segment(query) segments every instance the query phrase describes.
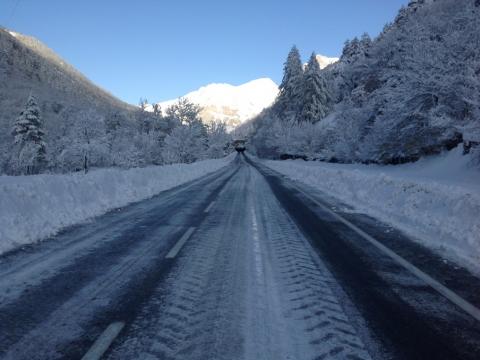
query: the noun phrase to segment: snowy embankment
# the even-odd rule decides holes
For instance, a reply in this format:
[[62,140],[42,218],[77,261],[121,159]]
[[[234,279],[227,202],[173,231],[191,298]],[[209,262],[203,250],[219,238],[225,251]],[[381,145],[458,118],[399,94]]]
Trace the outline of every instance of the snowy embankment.
[[277,161],[265,161],[266,165],[282,174],[318,189],[335,197],[341,201],[354,207],[356,211],[368,214],[404,231],[415,239],[438,251],[444,256],[466,264],[470,268],[480,272],[480,171],[469,166],[469,156],[463,156],[461,147],[435,157],[423,159],[415,163],[395,166],[333,164],[313,162],[305,162],[301,160]]
[[177,164],[124,170],[120,169],[99,169],[86,174],[79,173],[59,175],[11,176],[0,176],[0,254],[20,246],[52,236],[61,229],[81,222],[127,204],[149,198],[163,191],[182,184],[217,170],[231,162],[235,155],[231,155],[223,159],[201,161],[191,164]]

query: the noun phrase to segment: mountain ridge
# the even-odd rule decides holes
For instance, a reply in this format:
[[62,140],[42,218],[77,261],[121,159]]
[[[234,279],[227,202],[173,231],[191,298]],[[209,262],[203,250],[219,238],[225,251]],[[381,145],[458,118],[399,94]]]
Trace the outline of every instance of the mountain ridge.
[[90,87],[98,91],[97,95],[114,102],[131,110],[136,108],[132,105],[123,101],[111,93],[107,90],[96,84],[53,50],[40,40],[32,36],[23,34],[9,29],[0,27],[0,31],[3,31],[3,33],[11,36],[28,49],[45,60],[50,62],[51,65],[58,67],[64,71],[69,75],[74,77],[83,85]]

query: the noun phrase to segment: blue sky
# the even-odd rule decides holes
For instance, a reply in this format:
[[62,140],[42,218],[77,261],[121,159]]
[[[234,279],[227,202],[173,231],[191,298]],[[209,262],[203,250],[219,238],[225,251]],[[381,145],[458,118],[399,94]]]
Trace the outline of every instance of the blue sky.
[[245,0],[239,1],[217,0],[156,0],[83,0],[79,1],[59,0],[0,0],[0,25],[16,31],[37,37],[97,84],[124,100],[136,104],[141,96],[151,101],[159,101],[177,97],[212,82],[224,82],[237,85],[261,77],[270,77],[279,84],[281,80],[283,63],[291,46],[297,44],[305,62],[312,51],[329,56],[339,56],[345,40],[366,32],[374,36],[380,32],[386,22],[391,21],[400,7],[409,0]]

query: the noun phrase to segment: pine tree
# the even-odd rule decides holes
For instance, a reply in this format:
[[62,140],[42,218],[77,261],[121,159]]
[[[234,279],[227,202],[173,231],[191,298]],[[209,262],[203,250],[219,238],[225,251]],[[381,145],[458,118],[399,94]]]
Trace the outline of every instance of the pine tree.
[[311,123],[316,122],[323,118],[327,115],[330,105],[331,99],[329,94],[317,60],[314,52],[312,54],[306,68],[304,77],[303,98],[303,107],[299,120],[305,121]]
[[280,117],[287,117],[293,113],[294,117],[297,114],[301,107],[301,99],[303,91],[303,66],[301,61],[299,52],[296,46],[293,46],[284,65],[284,73],[282,82],[279,88],[279,94],[276,102],[275,109],[277,113]]
[[372,42],[371,38],[369,34],[365,32],[366,33],[363,33],[361,37],[360,42],[361,47],[365,50],[369,48],[372,44]]
[[44,141],[45,133],[43,129],[43,124],[40,113],[40,108],[38,107],[36,98],[31,94],[25,108],[16,120],[13,129],[12,133],[14,137],[14,142],[17,148],[14,161],[14,166],[17,171],[22,174],[35,174],[40,172],[47,165],[46,154],[46,145]]
[[370,50],[372,46],[372,40],[368,33],[365,33],[361,36],[360,43],[361,50],[364,56],[369,57],[370,55]]
[[356,36],[354,39],[346,41],[343,49],[341,58],[343,62],[348,63],[352,63],[361,53],[361,45],[360,41]]

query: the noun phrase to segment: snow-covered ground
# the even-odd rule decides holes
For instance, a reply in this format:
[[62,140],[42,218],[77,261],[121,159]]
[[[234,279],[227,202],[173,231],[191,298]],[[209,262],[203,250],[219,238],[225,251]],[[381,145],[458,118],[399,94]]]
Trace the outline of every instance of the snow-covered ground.
[[463,150],[459,147],[451,151],[438,156],[423,159],[415,163],[395,166],[389,166],[350,164],[334,164],[314,162],[305,162],[301,160],[289,161],[265,161],[266,165],[279,172],[331,195],[354,207],[356,211],[371,215],[402,230],[417,240],[439,252],[444,256],[463,263],[476,272],[480,272],[480,171],[469,165],[470,157],[461,155]]
[[99,169],[86,174],[82,173],[59,175],[11,176],[0,176],[0,254],[22,245],[28,244],[51,236],[63,228],[105,213],[109,210],[152,197],[160,192],[182,184],[217,170],[226,165],[233,159],[234,154],[223,159],[202,161],[191,164],[177,164],[124,170],[120,169]]

